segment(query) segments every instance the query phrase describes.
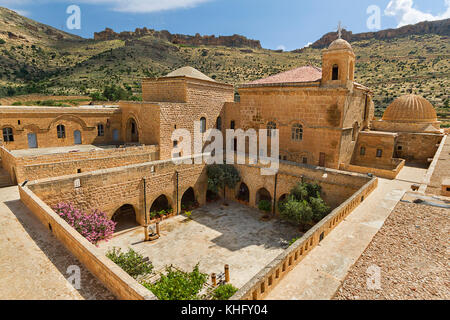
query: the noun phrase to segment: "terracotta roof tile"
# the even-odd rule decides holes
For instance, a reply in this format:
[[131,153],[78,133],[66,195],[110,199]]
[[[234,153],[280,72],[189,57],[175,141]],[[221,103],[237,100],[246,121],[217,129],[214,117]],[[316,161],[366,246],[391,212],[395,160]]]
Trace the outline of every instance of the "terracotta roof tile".
[[262,79],[247,83],[247,85],[258,85],[284,83],[289,83],[310,82],[317,81],[322,78],[322,73],[321,69],[313,66],[304,66],[295,69],[278,74]]

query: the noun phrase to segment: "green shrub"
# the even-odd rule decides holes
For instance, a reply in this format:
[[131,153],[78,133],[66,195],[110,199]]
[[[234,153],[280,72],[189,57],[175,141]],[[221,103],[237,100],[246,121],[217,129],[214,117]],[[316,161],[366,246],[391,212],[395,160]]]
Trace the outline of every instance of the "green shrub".
[[127,253],[123,253],[120,248],[114,248],[106,253],[106,256],[110,259],[120,267],[131,276],[134,278],[136,278],[141,275],[149,274],[153,271],[153,266],[151,262],[145,261],[143,256],[130,248]]
[[17,102],[13,102],[12,105],[13,106],[20,106],[23,104],[19,101],[15,101]]
[[330,211],[330,207],[325,203],[321,197],[321,188],[318,184],[300,183],[292,189],[290,194],[286,200],[278,204],[280,212],[280,216],[285,219],[301,226],[309,226],[322,220]]
[[291,239],[290,243],[289,241],[289,246],[292,246],[296,241],[300,239],[300,237],[296,237],[296,238]]
[[206,282],[209,275],[199,272],[199,266],[197,263],[192,272],[189,273],[174,269],[172,266],[166,268],[167,275],[161,275],[161,278],[157,282],[153,284],[145,282],[141,284],[148,289],[160,300],[198,300],[202,298],[198,296],[198,294]]
[[226,285],[221,285],[217,288],[214,290],[213,295],[214,300],[228,300],[239,290],[230,284],[224,284]]
[[2,45],[6,43],[7,42],[3,39],[0,39],[0,45]]
[[258,208],[263,211],[268,212],[270,212],[272,208],[272,203],[270,201],[266,200],[261,200],[258,204]]

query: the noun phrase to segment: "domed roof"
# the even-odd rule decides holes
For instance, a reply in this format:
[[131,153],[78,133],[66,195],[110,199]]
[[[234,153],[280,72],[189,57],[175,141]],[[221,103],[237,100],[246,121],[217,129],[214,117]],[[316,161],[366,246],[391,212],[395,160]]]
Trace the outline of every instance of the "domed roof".
[[344,49],[348,49],[353,50],[351,45],[350,44],[350,43],[343,39],[339,38],[331,43],[328,49],[333,50]]
[[423,97],[412,94],[408,95],[405,95],[398,98],[390,105],[388,107],[384,113],[382,120],[386,121],[403,122],[421,122],[430,123],[437,122],[437,114],[434,108],[430,102]]
[[193,67],[187,66],[184,67],[180,68],[166,75],[165,77],[179,77],[183,76],[202,80],[211,81],[215,82],[215,81]]

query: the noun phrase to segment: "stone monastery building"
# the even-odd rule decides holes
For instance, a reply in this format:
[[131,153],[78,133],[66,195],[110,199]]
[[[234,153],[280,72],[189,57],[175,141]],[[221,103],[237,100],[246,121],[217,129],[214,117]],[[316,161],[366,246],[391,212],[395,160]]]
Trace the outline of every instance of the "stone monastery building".
[[[141,294],[139,286],[134,280],[118,271],[85,240],[62,224],[51,206],[63,202],[70,202],[82,210],[101,209],[122,228],[135,225],[148,226],[157,208],[171,208],[176,215],[190,202],[203,206],[207,200],[207,166],[196,162],[177,165],[171,161],[174,156],[192,160],[200,155],[172,155],[173,149],[181,141],[171,141],[174,129],[187,129],[194,137],[194,130],[206,131],[215,128],[225,133],[227,129],[279,129],[279,155],[280,165],[278,173],[272,176],[260,175],[261,164],[236,164],[241,180],[234,190],[223,189],[225,198],[256,208],[262,199],[272,203],[272,215],[278,214],[278,205],[300,181],[313,182],[321,186],[323,200],[334,210],[286,251],[283,257],[264,269],[267,274],[253,278],[238,293],[239,299],[259,299],[268,294],[270,288],[362,202],[378,186],[378,177],[394,180],[406,162],[429,166],[444,137],[433,106],[422,97],[411,95],[400,97],[389,106],[380,121],[374,118],[373,91],[354,81],[356,59],[351,44],[339,38],[323,51],[322,68],[306,66],[238,86],[239,100],[235,96],[235,87],[217,82],[191,67],[184,67],[160,78],[142,80],[143,102],[120,101],[118,106],[46,107],[0,106],[0,187],[18,184],[21,200],[69,249],[72,253],[118,297],[126,299],[146,298],[148,292]],[[200,129],[193,126],[200,121]]]

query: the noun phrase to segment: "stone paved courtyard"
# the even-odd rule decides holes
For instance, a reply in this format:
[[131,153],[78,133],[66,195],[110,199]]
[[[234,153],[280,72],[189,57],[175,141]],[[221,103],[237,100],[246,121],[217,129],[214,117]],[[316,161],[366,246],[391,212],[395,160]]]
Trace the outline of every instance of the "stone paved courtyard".
[[241,287],[254,276],[264,267],[287,248],[290,240],[300,235],[296,228],[286,223],[276,219],[266,222],[261,220],[262,214],[257,210],[235,203],[229,203],[229,206],[224,206],[219,203],[209,204],[194,211],[190,220],[181,215],[164,221],[161,225],[161,238],[154,242],[143,242],[144,233],[142,228],[114,237],[110,242],[100,244],[100,248],[106,252],[109,248],[119,247],[125,250],[130,247],[150,258],[157,270],[171,264],[189,272],[200,261],[200,271],[210,274],[223,272],[225,264],[229,264],[231,283],[237,287]]

